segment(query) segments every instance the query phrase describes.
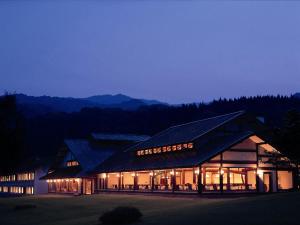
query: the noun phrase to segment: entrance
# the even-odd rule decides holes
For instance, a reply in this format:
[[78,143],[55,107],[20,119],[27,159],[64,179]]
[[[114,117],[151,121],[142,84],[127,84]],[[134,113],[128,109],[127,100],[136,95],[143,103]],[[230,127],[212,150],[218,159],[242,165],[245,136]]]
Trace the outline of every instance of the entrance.
[[92,194],[92,179],[85,179],[85,183],[84,188],[85,186],[84,194],[88,195]]
[[264,192],[268,193],[272,192],[272,183],[273,185],[272,178],[272,174],[269,172],[264,172],[263,174],[263,178]]

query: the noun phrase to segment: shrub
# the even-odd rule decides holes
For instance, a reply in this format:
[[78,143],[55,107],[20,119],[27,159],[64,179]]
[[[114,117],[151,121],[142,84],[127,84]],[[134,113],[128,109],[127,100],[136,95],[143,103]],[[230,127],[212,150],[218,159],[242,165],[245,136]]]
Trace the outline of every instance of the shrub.
[[142,217],[142,213],[137,208],[133,207],[117,207],[111,211],[105,212],[101,217],[100,215],[99,222],[101,222],[103,224],[127,224],[131,223],[136,222]]
[[14,210],[19,210],[32,209],[38,207],[36,205],[30,204],[23,204],[21,205],[16,205],[14,208]]

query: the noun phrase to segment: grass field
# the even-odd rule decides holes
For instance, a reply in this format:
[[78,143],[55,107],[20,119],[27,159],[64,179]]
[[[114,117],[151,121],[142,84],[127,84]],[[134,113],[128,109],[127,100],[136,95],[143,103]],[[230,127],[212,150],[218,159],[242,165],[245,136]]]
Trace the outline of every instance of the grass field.
[[[118,206],[134,206],[140,209],[144,216],[139,224],[153,224],[170,225],[174,224],[191,225],[215,225],[219,224],[228,225],[295,225],[300,224],[300,194],[299,192],[268,195],[233,198],[176,197],[170,197],[117,194],[103,194],[88,196],[71,197],[50,195],[13,198],[0,198],[0,225],[94,225],[98,224],[98,217],[104,212]],[[37,208],[15,211],[14,207],[21,204],[35,204]]]

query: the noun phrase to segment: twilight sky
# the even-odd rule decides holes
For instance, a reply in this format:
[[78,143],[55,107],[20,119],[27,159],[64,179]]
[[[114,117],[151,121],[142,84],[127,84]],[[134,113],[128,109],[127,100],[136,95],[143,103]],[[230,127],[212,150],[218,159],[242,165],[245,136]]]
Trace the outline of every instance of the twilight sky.
[[238,1],[222,2],[205,1],[137,0],[0,0],[0,92],[13,91],[34,95],[85,97],[90,95],[123,93],[134,97],[154,99],[172,103],[208,101],[221,97],[237,97],[243,95],[272,94],[289,94],[300,91],[300,1],[280,2],[269,1],[255,2]]

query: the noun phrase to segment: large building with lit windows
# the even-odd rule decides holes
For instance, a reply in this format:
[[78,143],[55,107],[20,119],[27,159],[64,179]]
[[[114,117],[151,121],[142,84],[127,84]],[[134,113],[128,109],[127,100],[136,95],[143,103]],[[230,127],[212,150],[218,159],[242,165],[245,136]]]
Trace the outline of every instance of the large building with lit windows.
[[275,192],[293,189],[295,181],[295,165],[277,149],[272,146],[265,137],[267,131],[262,121],[243,112],[233,113],[179,125],[171,127],[155,135],[149,139],[131,147],[122,152],[113,155],[93,169],[95,187],[96,191],[120,191],[190,193],[242,193]]
[[251,193],[287,191],[293,189],[295,185],[296,166],[277,149],[268,142],[267,135],[268,131],[260,118],[255,118],[242,111],[196,121],[171,127],[151,137],[135,135],[124,135],[92,134],[90,140],[66,140],[64,146],[59,152],[55,162],[43,179],[47,180],[49,193],[89,194],[112,191],[118,192],[177,193]]

